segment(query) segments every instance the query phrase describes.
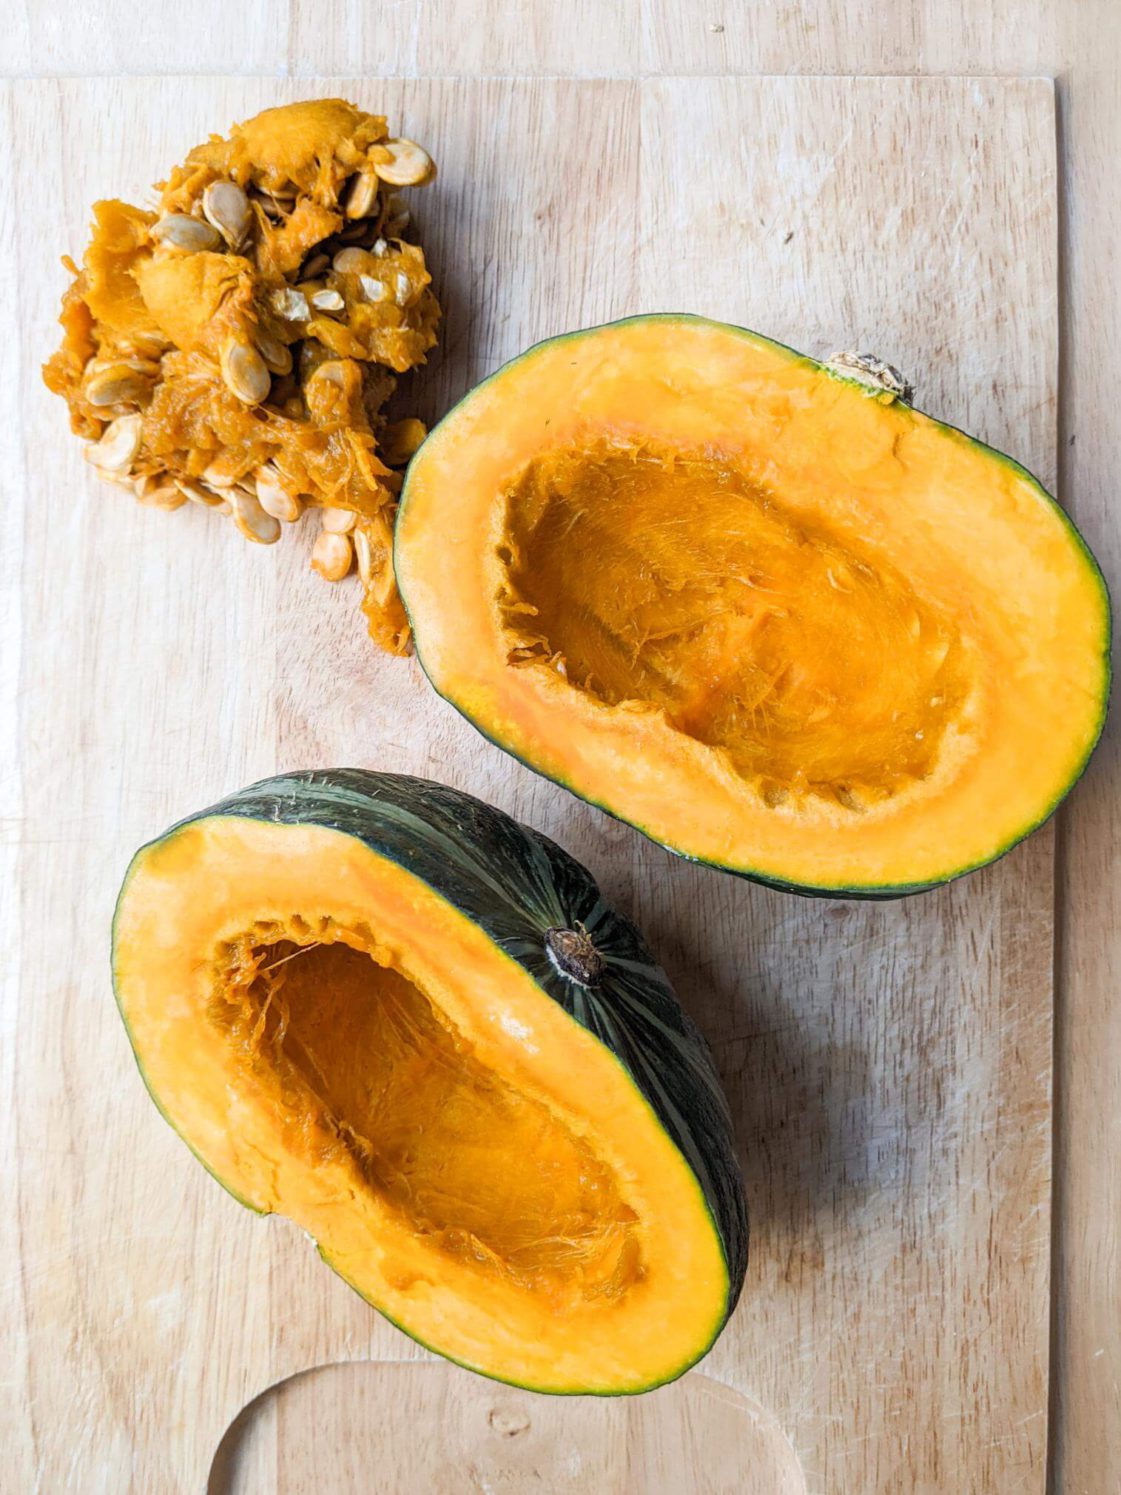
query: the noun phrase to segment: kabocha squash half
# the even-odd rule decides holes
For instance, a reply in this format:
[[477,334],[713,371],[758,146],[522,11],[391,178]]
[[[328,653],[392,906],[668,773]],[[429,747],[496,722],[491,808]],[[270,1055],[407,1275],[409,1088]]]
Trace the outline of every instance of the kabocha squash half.
[[797,891],[887,897],[935,885],[996,858],[1041,822],[1078,778],[1101,728],[1108,691],[1108,600],[1100,571],[1072,524],[1035,479],[1015,462],[905,404],[900,388],[871,387],[751,332],[690,316],[638,318],[541,343],[478,387],[434,431],[410,466],[397,526],[394,563],[421,662],[434,686],[501,747],[679,853]]
[[746,1216],[728,1112],[705,1045],[633,924],[607,907],[590,875],[550,841],[470,797],[422,780],[353,770],[270,778],[181,823],[136,854],[121,890],[114,926],[113,972],[117,997],[145,1082],[161,1111],[218,1180],[251,1209],[287,1214],[316,1237],[323,1258],[375,1306],[422,1343],[484,1374],[546,1392],[637,1393],[679,1375],[707,1351],[735,1305],[746,1267]]

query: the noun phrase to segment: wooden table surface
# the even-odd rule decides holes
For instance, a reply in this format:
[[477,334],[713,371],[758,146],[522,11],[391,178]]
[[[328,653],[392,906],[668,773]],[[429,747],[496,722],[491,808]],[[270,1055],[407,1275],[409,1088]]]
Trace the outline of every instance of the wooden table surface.
[[[1046,74],[1057,78],[1060,181],[1060,490],[1116,587],[1121,570],[1121,502],[1115,493],[1121,429],[1116,390],[1121,374],[1121,325],[1114,264],[1121,226],[1116,153],[1121,124],[1118,52],[1121,10],[1114,1],[1006,0],[949,8],[940,0],[909,6],[847,5],[841,0],[810,7],[679,2],[618,7],[589,0],[560,3],[402,3],[377,7],[358,0],[244,4],[85,5],[77,14],[33,0],[16,0],[0,71],[16,75],[210,72],[341,76],[640,75],[896,73]],[[1118,1334],[1121,1230],[1121,1010],[1115,973],[1121,965],[1121,894],[1118,890],[1118,732],[1112,728],[1077,794],[1059,818],[1055,961],[1055,1112],[1049,1465],[1055,1495],[1101,1495],[1121,1487],[1121,1339]],[[352,1394],[354,1417],[362,1417],[362,1387]],[[22,805],[8,798],[3,814],[19,816]],[[1031,316],[1031,308],[1011,305],[1009,316]],[[701,137],[697,155],[716,146]]]

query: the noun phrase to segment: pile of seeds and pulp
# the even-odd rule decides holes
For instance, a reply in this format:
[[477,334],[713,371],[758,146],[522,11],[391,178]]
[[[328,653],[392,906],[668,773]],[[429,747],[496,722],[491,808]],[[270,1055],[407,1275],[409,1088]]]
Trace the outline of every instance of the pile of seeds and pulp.
[[400,473],[426,432],[414,418],[387,424],[381,412],[399,374],[423,362],[440,315],[421,248],[407,239],[409,215],[395,189],[431,181],[435,166],[420,145],[388,136],[386,121],[340,100],[320,100],[268,110],[193,150],[163,185],[155,213],[114,200],[95,203],[92,240],[62,304],[63,344],[43,370],[48,386],[68,400],[72,429],[91,443],[86,454],[101,476],[134,492],[143,503],[172,510],[189,501],[228,515],[246,538],[269,545],[310,506],[320,514],[311,565],[329,580],[340,580],[357,561],[371,635],[385,648],[403,653],[409,630],[393,579],[391,545]]

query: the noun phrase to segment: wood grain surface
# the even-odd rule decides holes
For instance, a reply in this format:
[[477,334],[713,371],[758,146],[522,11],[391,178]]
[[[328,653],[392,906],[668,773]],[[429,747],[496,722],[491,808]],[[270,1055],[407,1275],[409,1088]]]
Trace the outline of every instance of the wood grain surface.
[[[503,1495],[546,1490],[551,1495],[623,1495],[649,1491],[671,1495],[805,1495],[806,1483],[797,1456],[774,1418],[748,1398],[698,1372],[640,1398],[561,1398],[553,1400],[463,1375],[448,1365],[414,1364],[335,1365],[292,1378],[254,1402],[226,1433],[213,1465],[207,1495],[256,1495],[279,1489],[287,1495],[331,1495],[376,1489],[379,1495],[419,1495],[465,1491]],[[356,1404],[377,1415],[354,1419]]]
[[[508,761],[427,691],[415,666],[372,653],[352,595],[309,574],[304,537],[263,552],[197,511],[161,516],[94,484],[35,368],[53,342],[60,251],[81,249],[90,200],[105,193],[135,196],[193,141],[262,105],[326,89],[309,79],[17,82],[4,97],[5,156],[15,164],[1,227],[22,296],[18,338],[3,345],[3,498],[13,754],[2,781],[10,824],[5,969],[3,1175],[17,1206],[3,1212],[4,1327],[12,1326],[5,1448],[17,1489],[200,1489],[226,1425],[271,1383],[320,1363],[421,1355],[324,1270],[291,1226],[245,1215],[191,1160],[144,1095],[108,992],[105,946],[114,891],[132,848],[178,815],[277,768],[346,761],[428,774],[490,798],[558,838],[644,926],[717,1053],[736,1117],[756,1226],[745,1301],[704,1370],[754,1401],[792,1443],[808,1490],[1042,1490],[1046,1440],[1053,862],[1049,830],[996,866],[944,891],[890,906],[800,902],[678,861]],[[442,174],[416,210],[448,316],[441,350],[401,403],[434,414],[504,358],[544,335],[640,309],[686,308],[748,323],[816,353],[851,344],[874,348],[915,376],[920,404],[1054,476],[1057,354],[1053,89],[1042,80],[663,79],[577,82],[497,79],[332,83],[432,146]],[[276,1488],[301,1489],[300,1438],[288,1436]],[[533,1398],[536,1425],[573,1426],[566,1405]],[[377,1383],[353,1392],[352,1413],[379,1422]],[[465,1399],[499,1394],[456,1371]]]
[[[13,0],[7,9],[0,75],[238,71],[305,76],[327,73],[604,74],[1048,74],[1056,81],[1060,173],[1061,285],[1060,489],[1116,587],[1121,577],[1121,534],[1116,471],[1121,442],[1121,302],[1116,293],[1115,248],[1121,240],[1121,9],[1116,0],[901,0],[887,7],[872,0],[724,0],[704,7],[690,0],[439,0],[399,0],[377,7],[364,0],[197,0],[188,8],[167,0],[91,0],[78,7],[45,6],[42,0]],[[1116,975],[1121,956],[1121,733],[1111,725],[1079,793],[1059,816],[1059,935],[1056,970],[1054,1263],[1049,1488],[1084,1495],[1121,1487],[1121,1173],[1115,1162],[1121,1140],[1121,1003]],[[17,803],[10,776],[2,785],[9,804]],[[10,647],[0,670],[16,668]]]

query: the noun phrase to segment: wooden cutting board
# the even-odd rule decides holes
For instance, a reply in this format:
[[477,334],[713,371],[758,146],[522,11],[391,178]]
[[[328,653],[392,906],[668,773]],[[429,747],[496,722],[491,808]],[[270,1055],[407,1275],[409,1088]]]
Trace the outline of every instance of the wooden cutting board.
[[[272,1383],[314,1366],[359,1359],[388,1364],[299,1380],[243,1416],[223,1446],[212,1489],[577,1490],[1043,1491],[1046,1443],[1053,860],[1048,830],[992,868],[942,891],[893,905],[801,901],[677,860],[509,760],[433,696],[415,665],[376,654],[364,639],[354,582],[332,589],[306,569],[310,535],[289,533],[272,551],[247,545],[213,515],[149,512],[93,480],[36,370],[53,345],[62,251],[80,253],[95,196],[143,198],[147,185],[205,134],[272,102],[344,92],[432,147],[442,174],[414,205],[446,314],[441,352],[407,384],[401,408],[434,416],[496,365],[540,337],[641,310],[690,310],[744,323],[817,354],[848,346],[879,352],[915,377],[919,405],[1016,454],[1048,482],[1054,476],[1057,343],[1055,122],[1049,81],[984,79],[302,80],[166,78],[15,83],[4,89],[3,246],[15,312],[0,347],[5,699],[3,1124],[4,1489],[200,1491],[230,1421]],[[560,840],[642,924],[715,1050],[736,1117],[753,1217],[752,1259],[741,1308],[699,1375],[635,1403],[551,1401],[415,1362],[428,1358],[323,1268],[296,1228],[242,1211],[192,1160],[144,1094],[110,995],[106,952],[113,897],[132,849],[177,817],[280,768],[349,763],[429,775],[492,800]]]

